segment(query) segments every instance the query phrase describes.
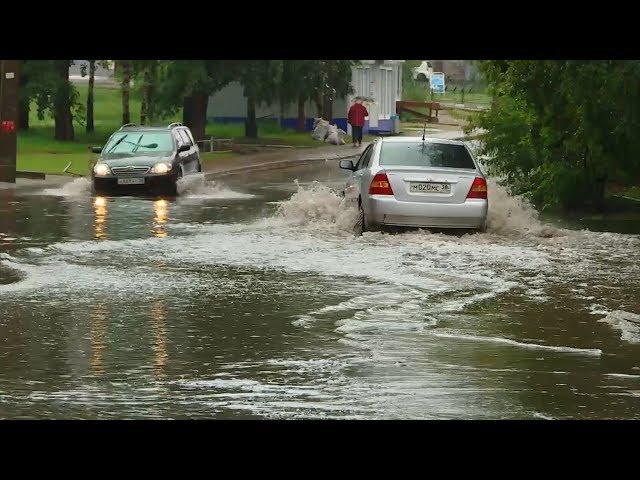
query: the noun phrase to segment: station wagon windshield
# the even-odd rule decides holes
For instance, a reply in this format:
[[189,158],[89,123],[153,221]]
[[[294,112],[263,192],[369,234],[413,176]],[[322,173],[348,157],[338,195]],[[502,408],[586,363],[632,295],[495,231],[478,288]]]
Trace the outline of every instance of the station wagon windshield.
[[168,153],[173,151],[173,144],[170,132],[120,132],[113,135],[113,136],[103,151],[110,154],[125,154],[146,153],[150,152],[159,153]]
[[422,142],[389,142],[382,144],[379,164],[383,166],[439,167],[469,169],[475,169],[476,167],[469,153],[464,145],[449,144]]

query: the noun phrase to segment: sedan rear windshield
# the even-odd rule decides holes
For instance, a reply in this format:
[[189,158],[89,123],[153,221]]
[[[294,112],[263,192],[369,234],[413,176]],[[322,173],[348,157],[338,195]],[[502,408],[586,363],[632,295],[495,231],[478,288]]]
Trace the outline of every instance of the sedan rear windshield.
[[382,144],[379,162],[381,166],[438,167],[468,169],[475,169],[476,167],[469,153],[464,145],[423,142],[390,142]]

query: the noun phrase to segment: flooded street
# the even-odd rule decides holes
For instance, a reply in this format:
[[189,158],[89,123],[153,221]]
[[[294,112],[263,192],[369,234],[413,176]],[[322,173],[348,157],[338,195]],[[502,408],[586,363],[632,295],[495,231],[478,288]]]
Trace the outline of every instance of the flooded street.
[[366,233],[358,239],[350,233],[355,215],[332,190],[342,188],[347,175],[332,162],[225,178],[222,183],[205,182],[200,176],[186,180],[177,199],[92,196],[87,179],[43,186],[30,180],[18,187],[0,186],[0,418],[175,418],[532,419],[640,419],[640,235],[589,231],[539,221],[536,212],[494,185],[490,187],[489,233],[477,235],[432,234],[421,230],[396,234]]

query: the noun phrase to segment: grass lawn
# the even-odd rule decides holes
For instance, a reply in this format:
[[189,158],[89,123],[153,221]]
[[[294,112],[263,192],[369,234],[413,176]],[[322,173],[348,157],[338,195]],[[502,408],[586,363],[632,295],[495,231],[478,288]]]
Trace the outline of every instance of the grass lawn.
[[[422,101],[426,102],[431,101],[431,95],[427,87],[423,84],[413,82],[409,82],[403,86],[403,100],[412,101]],[[459,88],[454,92],[452,87],[447,87],[447,91],[443,94],[433,94],[433,102],[450,103],[462,103],[462,95]],[[473,92],[469,93],[465,92],[464,97],[464,105],[470,105],[489,106],[491,102],[491,96],[482,92],[477,93]]]
[[300,133],[289,130],[283,130],[276,122],[270,121],[258,121],[258,140],[244,138],[244,124],[233,124],[211,123],[207,125],[206,132],[207,136],[213,136],[217,138],[233,138],[235,143],[287,145],[304,146],[317,146],[321,144],[310,136],[310,132]]
[[[96,154],[90,154],[88,146],[103,146],[109,136],[122,125],[122,110],[120,90],[116,88],[95,87],[94,92],[95,132],[90,135],[86,133],[84,126],[74,121],[75,134],[76,138],[74,142],[61,142],[53,140],[54,132],[54,122],[47,111],[43,120],[38,119],[36,105],[32,105],[30,116],[30,131],[19,133],[17,141],[17,170],[22,171],[49,173],[62,173],[64,168],[72,161],[69,171],[81,174],[88,174],[90,158],[95,158]],[[209,124],[206,129],[207,135],[219,138],[233,138],[236,143],[249,143],[316,147],[328,145],[312,139],[310,132],[300,133],[282,129],[276,122],[260,121],[258,129],[259,137],[257,141],[244,138],[244,124]],[[130,110],[133,122],[139,120],[141,102],[139,92],[131,91]],[[207,161],[225,158],[235,155],[231,153],[204,153],[202,158]],[[166,124],[181,120],[182,112],[178,111],[174,116],[154,121],[154,124]],[[77,85],[80,103],[86,104],[87,85]],[[350,144],[351,138],[346,136],[345,141]],[[373,138],[368,136],[363,139],[367,141]]]
[[[464,104],[475,105],[490,105],[491,101],[491,96],[485,93],[464,93]],[[462,103],[462,96],[460,92],[452,92],[448,91],[443,94],[434,94],[433,101],[445,103]]]
[[[88,147],[103,145],[111,134],[121,125],[122,121],[121,97],[118,89],[99,87],[94,89],[95,132],[90,135],[86,133],[84,126],[74,121],[75,134],[76,138],[74,142],[60,142],[54,140],[54,122],[47,111],[43,120],[38,119],[36,104],[32,105],[30,116],[30,128],[28,132],[19,132],[17,142],[17,170],[22,171],[30,171],[48,173],[61,173],[68,163],[73,162],[68,171],[88,175],[90,155]],[[132,92],[130,103],[131,114],[134,119],[139,118],[140,106],[140,97]],[[79,100],[86,105],[87,85],[76,85],[80,95]],[[181,112],[174,117],[165,119],[161,123],[175,121],[181,119]]]
[[458,120],[468,121],[472,119],[474,117],[478,115],[478,113],[476,112],[472,112],[460,110],[453,108],[455,109],[451,109],[447,110],[448,114],[452,117]]
[[635,199],[640,201],[640,186],[634,186],[629,188],[624,192],[624,196]]

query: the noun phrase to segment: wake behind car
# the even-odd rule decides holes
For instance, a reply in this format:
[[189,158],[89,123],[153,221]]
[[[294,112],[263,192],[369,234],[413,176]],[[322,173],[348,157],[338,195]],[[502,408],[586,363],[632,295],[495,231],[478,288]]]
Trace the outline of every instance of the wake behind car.
[[391,137],[378,139],[367,147],[355,165],[349,160],[340,161],[340,167],[353,172],[346,185],[345,198],[353,201],[359,210],[359,218],[356,227],[356,234],[389,226],[447,229],[468,229],[485,232],[488,207],[487,181],[472,153],[464,142],[424,137]]
[[92,171],[92,182],[94,191],[98,192],[127,190],[128,191],[151,192],[163,191],[172,194],[177,194],[177,181],[185,175],[193,174],[201,171],[201,162],[198,148],[191,132],[188,128],[179,123],[173,123],[165,127],[140,126],[133,124],[126,124],[111,136],[104,147],[94,147],[92,152],[101,154]]

